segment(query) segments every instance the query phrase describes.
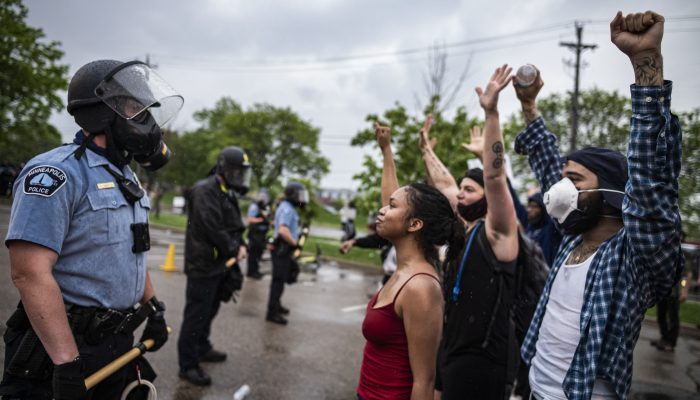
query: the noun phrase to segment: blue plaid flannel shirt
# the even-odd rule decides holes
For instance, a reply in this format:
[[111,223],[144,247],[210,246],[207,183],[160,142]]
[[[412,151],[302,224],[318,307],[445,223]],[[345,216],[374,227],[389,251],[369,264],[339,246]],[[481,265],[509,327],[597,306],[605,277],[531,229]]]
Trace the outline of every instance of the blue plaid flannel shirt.
[[[623,209],[624,228],[600,246],[587,274],[580,323],[581,338],[562,386],[569,400],[590,399],[595,379],[599,377],[611,382],[619,399],[627,399],[631,385],[633,349],[640,333],[641,325],[646,310],[667,294],[679,279],[685,261],[680,248],[681,221],[678,206],[678,179],[681,163],[681,132],[678,118],[670,113],[672,83],[666,80],[663,87],[631,85],[633,111],[628,151],[628,165],[629,179],[626,185]],[[528,155],[530,164],[542,186],[543,193],[561,179],[562,161],[558,150],[556,137],[546,128],[542,118],[538,116],[515,140],[515,149],[519,154]],[[555,276],[571,252],[581,241],[581,235],[566,235],[561,244],[521,349],[522,358],[529,364],[535,354],[539,331]]]

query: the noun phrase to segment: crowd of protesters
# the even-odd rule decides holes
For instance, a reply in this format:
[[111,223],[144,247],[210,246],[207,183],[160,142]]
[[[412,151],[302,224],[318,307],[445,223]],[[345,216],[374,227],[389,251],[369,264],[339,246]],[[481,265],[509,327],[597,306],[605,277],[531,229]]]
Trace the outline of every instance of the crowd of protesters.
[[[366,339],[357,391],[358,400],[508,399],[513,393],[529,399],[628,399],[631,385],[633,353],[646,310],[658,303],[661,339],[651,343],[662,351],[672,351],[678,334],[678,305],[687,295],[687,286],[679,285],[684,268],[678,200],[678,180],[681,164],[681,126],[670,110],[672,82],[664,79],[661,49],[665,18],[651,11],[624,15],[619,11],[610,24],[611,41],[631,62],[635,74],[631,90],[632,112],[627,155],[603,148],[589,147],[561,156],[556,137],[538,111],[536,99],[545,82],[538,71],[533,83],[524,87],[515,80],[507,63],[496,68],[484,87],[475,90],[484,115],[484,128],[474,127],[466,149],[480,159],[483,168],[469,168],[456,180],[437,156],[429,136],[433,117],[429,115],[418,135],[419,149],[424,164],[426,181],[399,185],[391,145],[391,128],[375,122],[375,137],[383,159],[380,208],[368,237],[355,238],[355,204],[344,206],[342,253],[357,247],[381,247],[385,273],[381,287],[368,302],[361,332]],[[142,69],[131,96],[156,83],[141,80],[152,73],[146,64],[98,61],[103,71],[96,82],[84,85],[90,102],[76,97],[69,107],[81,126],[95,131],[78,132],[74,144],[54,151],[75,168],[68,174],[57,168],[38,164],[21,174],[23,192],[14,206],[8,237],[14,275],[32,277],[49,276],[57,260],[66,275],[60,285],[47,277],[40,286],[18,283],[24,303],[8,322],[6,366],[12,364],[25,336],[36,333],[52,371],[37,368],[29,378],[25,368],[6,368],[0,390],[3,396],[41,389],[41,398],[85,398],[84,373],[97,367],[90,363],[88,340],[76,342],[69,322],[90,311],[90,321],[104,311],[119,317],[118,330],[110,326],[107,336],[124,335],[120,347],[128,349],[134,340],[130,306],[139,301],[149,315],[143,338],[153,339],[153,352],[166,342],[165,305],[156,299],[143,259],[150,246],[147,219],[149,203],[128,165],[132,156],[145,168],[161,168],[170,156],[155,121],[143,122],[153,110],[131,124],[151,126],[146,132],[115,128],[114,135],[124,135],[123,143],[138,143],[129,135],[154,135],[153,148],[113,148],[104,132],[111,132],[104,119],[90,119],[95,103],[122,124],[151,107],[140,104],[136,114],[98,98],[94,86],[122,70]],[[295,283],[299,268],[295,258],[304,241],[299,213],[309,201],[305,185],[290,181],[272,219],[269,194],[263,190],[247,212],[250,246],[245,243],[238,197],[248,192],[251,166],[245,151],[232,145],[222,150],[212,175],[198,182],[188,195],[190,205],[185,254],[187,280],[186,303],[178,345],[180,377],[198,386],[211,385],[211,378],[199,367],[200,362],[225,362],[227,355],[215,349],[208,338],[221,302],[232,300],[244,281],[238,263],[249,255],[248,277],[262,279],[258,265],[265,247],[267,230],[274,226],[274,240],[270,245],[273,267],[266,321],[285,326],[290,312],[280,301],[286,284]],[[54,231],[51,249],[24,227],[24,215],[37,208],[61,222],[69,204],[79,198],[87,211],[86,199],[72,193],[78,185],[59,192],[64,182],[97,165],[93,190],[108,190],[110,204],[136,207],[139,213],[123,212],[117,220],[123,237],[111,260],[114,268],[100,272],[85,260],[61,264],[62,259],[81,252],[60,251],[64,241],[98,257],[79,236]],[[542,190],[531,194],[522,206],[506,174],[507,158],[498,111],[499,96],[512,83],[527,125],[515,140],[515,152],[526,156]],[[130,275],[119,262],[127,254],[138,274],[137,296],[115,287],[93,293],[70,269],[74,264],[97,275],[91,281],[114,283],[114,270]],[[9,196],[18,168],[0,163],[0,196]],[[90,395],[119,393],[127,376],[124,369]],[[65,293],[75,293],[69,314],[63,313]],[[68,99],[77,96],[80,82],[74,76]],[[116,350],[104,341],[98,351],[106,357]],[[42,286],[51,293],[51,304],[40,303]],[[68,199],[59,206],[42,207],[54,199]],[[82,227],[73,223],[65,232],[83,232]],[[545,270],[540,286],[532,277]],[[84,335],[98,330],[89,322]],[[105,231],[101,248],[110,248]],[[122,176],[107,166],[119,164]],[[103,197],[90,194],[91,203]],[[96,297],[86,300],[83,291]],[[102,228],[96,218],[91,226]],[[42,315],[54,315],[48,323]]]
[[[632,113],[627,155],[603,148],[588,147],[560,156],[556,137],[538,112],[536,98],[544,83],[539,71],[533,85],[519,86],[506,64],[497,68],[484,88],[475,89],[485,117],[485,128],[473,130],[468,149],[480,158],[484,168],[470,168],[456,181],[434,152],[429,136],[432,120],[429,115],[420,133],[419,148],[425,165],[426,181],[399,187],[394,167],[390,128],[375,124],[375,135],[383,158],[382,205],[377,218],[376,233],[396,248],[396,270],[369,302],[362,330],[366,340],[357,395],[358,399],[509,399],[516,381],[526,387],[517,394],[530,399],[627,399],[632,381],[632,356],[646,310],[661,301],[679,297],[672,291],[681,278],[684,261],[680,245],[681,222],[678,207],[678,180],[681,158],[681,134],[678,118],[670,112],[672,82],[664,80],[661,44],[665,19],[652,11],[624,15],[619,11],[610,24],[611,42],[632,61],[635,82],[631,86]],[[530,195],[524,211],[505,173],[506,155],[498,114],[498,96],[512,82],[527,125],[515,141],[515,152],[526,156],[542,191]],[[550,268],[521,336],[515,318],[523,270],[529,263],[529,240],[539,245],[538,254]],[[442,244],[448,247],[440,258],[436,248]],[[668,338],[657,346],[672,346]]]

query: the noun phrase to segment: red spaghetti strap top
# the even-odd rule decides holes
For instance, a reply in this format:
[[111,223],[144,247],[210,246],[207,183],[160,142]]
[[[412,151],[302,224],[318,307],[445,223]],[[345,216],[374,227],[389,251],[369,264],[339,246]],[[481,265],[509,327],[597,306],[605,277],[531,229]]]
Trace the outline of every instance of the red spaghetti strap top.
[[409,359],[407,339],[402,319],[397,316],[394,310],[394,304],[403,287],[417,275],[428,275],[440,283],[434,275],[427,273],[417,273],[408,278],[399,289],[391,303],[374,309],[380,290],[371,298],[368,304],[365,318],[362,327],[363,335],[366,339],[358,389],[358,393],[363,400],[373,400],[377,399],[390,400],[397,400],[410,399],[413,380]]

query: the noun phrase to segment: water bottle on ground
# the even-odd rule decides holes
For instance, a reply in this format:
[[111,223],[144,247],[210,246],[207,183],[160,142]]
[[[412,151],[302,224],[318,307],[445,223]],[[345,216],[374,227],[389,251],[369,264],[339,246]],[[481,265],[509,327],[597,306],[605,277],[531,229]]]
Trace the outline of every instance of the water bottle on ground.
[[244,383],[233,395],[233,400],[241,400],[245,399],[248,394],[250,393],[250,389],[249,385],[245,384]]
[[527,87],[533,84],[537,77],[537,71],[533,64],[525,64],[517,70],[515,79],[517,84],[522,87]]

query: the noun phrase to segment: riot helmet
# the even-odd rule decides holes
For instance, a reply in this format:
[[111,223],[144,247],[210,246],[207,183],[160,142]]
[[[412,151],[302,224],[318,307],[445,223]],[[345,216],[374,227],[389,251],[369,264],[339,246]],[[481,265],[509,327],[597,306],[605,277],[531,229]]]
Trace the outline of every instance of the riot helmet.
[[183,104],[183,98],[145,63],[139,61],[123,62],[112,60],[99,60],[87,64],[79,69],[70,81],[68,92],[68,112],[75,117],[76,123],[92,135],[105,132],[107,140],[107,158],[118,166],[123,166],[133,158],[148,170],[155,170],[166,164],[171,154],[167,146],[163,143],[161,127],[177,115]]
[[242,195],[248,191],[250,185],[251,171],[251,165],[247,155],[241,148],[234,146],[230,146],[221,150],[217,160],[216,173],[224,182],[228,189],[232,189]]
[[289,201],[294,205],[298,207],[303,208],[309,201],[309,196],[308,192],[303,184],[298,182],[291,182],[286,185],[284,190],[285,200]]
[[267,188],[260,188],[257,193],[256,200],[259,204],[265,206],[269,205],[270,201],[270,196],[269,192]]

